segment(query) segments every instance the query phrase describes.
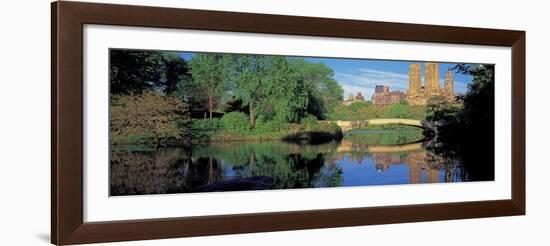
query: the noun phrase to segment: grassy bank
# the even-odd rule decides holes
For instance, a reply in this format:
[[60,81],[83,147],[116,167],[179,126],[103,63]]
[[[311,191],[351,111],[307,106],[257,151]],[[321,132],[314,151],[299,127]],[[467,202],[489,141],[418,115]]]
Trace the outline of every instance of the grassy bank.
[[125,137],[115,136],[111,137],[111,143],[115,145],[162,145],[167,146],[188,145],[212,142],[239,141],[255,141],[278,140],[306,140],[312,142],[320,142],[329,141],[335,139],[341,139],[343,135],[341,128],[334,123],[320,123],[316,120],[311,119],[298,123],[284,123],[273,121],[264,121],[260,119],[253,128],[250,126],[247,119],[193,119],[180,126],[181,132],[180,137],[158,137],[153,134],[144,134],[124,136]]
[[319,141],[326,141],[336,139],[341,139],[343,135],[340,127],[335,124],[331,124],[321,123],[314,121],[299,123],[280,123],[272,121],[265,122],[261,121],[257,122],[256,126],[252,128],[247,126],[243,127],[238,127],[234,125],[225,123],[221,119],[218,124],[214,118],[209,120],[197,120],[193,122],[193,138],[195,142],[212,142],[235,141],[252,141],[275,140],[306,140],[314,142]]

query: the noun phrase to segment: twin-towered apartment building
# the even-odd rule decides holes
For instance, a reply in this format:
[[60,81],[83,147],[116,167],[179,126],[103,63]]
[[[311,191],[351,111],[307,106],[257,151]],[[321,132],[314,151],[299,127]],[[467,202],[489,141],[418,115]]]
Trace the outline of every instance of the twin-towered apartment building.
[[[421,70],[421,64],[417,63],[409,65],[409,84],[408,89],[405,93],[400,91],[391,91],[388,85],[376,85],[375,90],[372,96],[372,101],[374,105],[387,105],[401,102],[403,100],[407,100],[410,105],[426,105],[429,99],[437,96],[449,101],[454,101],[454,84],[453,75],[451,70],[447,70],[445,77],[443,88],[440,87],[439,72],[439,63],[426,62],[424,66],[424,81],[422,81]],[[359,92],[355,99],[352,94],[344,103],[349,104],[353,102],[360,101],[363,97]]]
[[439,70],[439,65],[436,63],[425,63],[424,83],[422,85],[421,74],[421,64],[411,64],[409,68],[409,88],[407,92],[407,101],[412,105],[426,105],[429,99],[436,96],[442,97],[449,101],[453,101],[455,96],[454,91],[454,83],[452,71],[449,68],[445,74],[444,87],[440,89]]

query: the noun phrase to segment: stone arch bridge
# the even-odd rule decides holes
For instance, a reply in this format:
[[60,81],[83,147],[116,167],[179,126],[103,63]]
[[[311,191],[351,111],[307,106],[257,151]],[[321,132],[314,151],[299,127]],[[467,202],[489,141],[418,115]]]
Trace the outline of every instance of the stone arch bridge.
[[345,121],[323,121],[329,123],[335,123],[342,128],[342,131],[345,132],[358,128],[367,126],[386,125],[406,125],[435,131],[435,125],[430,122],[413,119],[391,118],[387,118],[385,119],[373,119],[367,120]]

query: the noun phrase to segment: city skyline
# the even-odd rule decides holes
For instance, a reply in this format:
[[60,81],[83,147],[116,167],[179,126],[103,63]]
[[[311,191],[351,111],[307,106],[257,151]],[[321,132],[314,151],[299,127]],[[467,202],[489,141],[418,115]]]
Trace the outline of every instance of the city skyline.
[[[333,78],[341,85],[344,91],[343,97],[345,100],[350,93],[356,96],[359,91],[368,101],[372,97],[376,85],[387,85],[393,91],[400,91],[406,94],[409,83],[409,65],[417,63],[425,63],[425,61],[403,61],[385,60],[363,59],[335,58],[307,57],[285,56],[291,58],[302,58],[309,62],[322,63],[331,68],[334,72]],[[454,89],[456,94],[464,94],[467,90],[467,85],[471,82],[472,76],[462,74],[452,69],[454,81]],[[443,87],[446,73],[448,69],[451,69],[459,63],[436,62],[439,64],[439,82],[441,87]],[[189,60],[194,56],[196,52],[178,52],[185,60]],[[421,81],[425,82],[424,73],[425,68],[421,67]]]
[[[372,97],[376,85],[387,85],[393,91],[400,91],[406,93],[409,83],[409,65],[419,63],[424,64],[426,61],[399,61],[379,60],[357,59],[329,58],[306,58],[306,60],[313,62],[321,62],[333,69],[335,73],[334,77],[343,88],[345,96],[352,92],[355,96],[360,91],[368,100]],[[471,82],[472,76],[462,74],[452,69],[455,85],[455,93],[462,94],[467,91],[467,85]],[[448,69],[451,69],[459,63],[450,63],[438,62],[439,66],[439,82],[441,87],[443,87],[446,73]],[[421,72],[421,81],[424,82],[425,69],[422,65]]]

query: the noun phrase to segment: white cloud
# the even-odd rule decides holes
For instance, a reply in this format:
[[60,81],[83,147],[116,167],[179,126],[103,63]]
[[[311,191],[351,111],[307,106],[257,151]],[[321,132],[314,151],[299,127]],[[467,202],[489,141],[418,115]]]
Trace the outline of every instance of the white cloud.
[[364,94],[366,99],[371,97],[376,85],[388,85],[392,91],[397,90],[405,92],[408,87],[408,74],[403,74],[372,69],[360,68],[344,73],[335,73],[335,79],[343,86],[345,93],[345,98],[350,93],[356,94],[357,92],[361,92]]
[[374,88],[369,88],[358,86],[346,84],[342,84],[342,86],[344,90],[344,99],[348,99],[350,93],[353,93],[354,97],[358,92],[360,92],[364,95],[365,99],[366,100],[370,100],[372,95],[374,92]]
[[357,70],[359,71],[359,72],[384,79],[385,78],[390,78],[407,80],[408,82],[408,74],[404,74],[391,72],[377,70],[371,69],[362,68]]

